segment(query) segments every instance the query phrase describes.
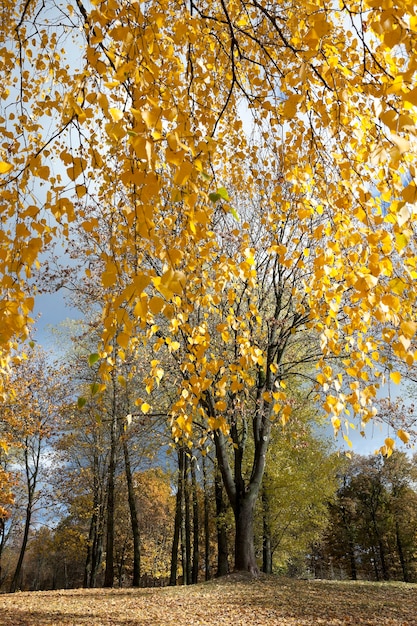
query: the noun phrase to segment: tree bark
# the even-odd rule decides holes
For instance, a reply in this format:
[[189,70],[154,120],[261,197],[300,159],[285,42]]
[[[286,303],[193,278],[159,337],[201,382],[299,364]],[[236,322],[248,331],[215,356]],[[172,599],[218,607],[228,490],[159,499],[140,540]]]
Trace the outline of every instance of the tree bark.
[[[109,588],[113,587],[114,581],[114,544],[115,514],[115,483],[116,461],[117,429],[117,416],[115,406],[113,408],[111,419],[110,444],[110,456],[108,470],[107,493],[106,537],[106,563],[103,587]],[[115,396],[114,401],[115,404]]]
[[18,562],[15,569],[12,581],[10,587],[10,592],[13,593],[18,589],[20,580],[23,562],[26,551],[28,540],[31,521],[32,511],[32,502],[30,498],[28,505],[26,509],[26,513],[24,531],[22,542],[19,554]]
[[199,516],[198,495],[196,474],[195,467],[196,460],[194,457],[191,461],[192,498],[193,520],[193,552],[192,565],[191,580],[192,584],[198,584],[199,564]]
[[263,485],[262,492],[262,507],[263,529],[263,560],[262,571],[267,574],[272,574],[272,559],[271,538],[271,534],[268,517],[269,509],[269,500],[268,495],[264,486]]
[[12,580],[9,592],[14,593],[18,588],[21,575],[23,562],[26,551],[31,523],[32,514],[40,461],[41,447],[41,440],[37,439],[33,453],[33,465],[32,470],[29,458],[29,441],[26,440],[24,452],[26,478],[27,498],[26,514],[25,519],[24,532],[18,560]]
[[134,489],[133,479],[130,462],[128,446],[125,440],[123,440],[123,447],[125,466],[125,471],[128,493],[128,499],[132,532],[133,544],[133,566],[132,587],[140,587],[140,560],[141,556],[140,551],[140,534],[135,494]]
[[210,580],[211,576],[210,559],[210,523],[209,525],[210,517],[210,506],[209,508],[210,500],[208,491],[207,470],[206,459],[206,455],[203,455],[202,459],[203,477],[204,503],[204,533],[205,551],[204,556],[205,578],[206,581]]
[[228,546],[227,533],[225,521],[225,515],[227,508],[223,496],[222,477],[216,463],[215,476],[215,490],[216,512],[217,540],[217,570],[216,575],[217,577],[225,575],[229,573]]
[[177,583],[178,559],[178,554],[183,514],[182,508],[183,494],[183,476],[184,452],[182,448],[178,448],[178,477],[177,482],[176,505],[174,525],[174,530],[171,557],[170,580],[169,584],[174,587]]
[[183,554],[185,561],[183,559],[183,572],[184,584],[191,584],[192,580],[191,548],[191,522],[190,499],[190,492],[189,469],[190,463],[189,456],[184,452],[184,469],[183,480],[184,486],[183,490],[184,502],[183,536],[184,547]]
[[98,455],[94,452],[93,463],[93,509],[91,517],[87,550],[86,560],[84,568],[83,588],[95,588],[97,581],[97,575],[101,563],[103,544],[103,516],[102,495],[101,482],[99,474],[99,462]]
[[257,563],[255,553],[253,524],[254,518],[254,509],[257,495],[254,491],[248,494],[242,494],[238,497],[236,507],[234,512],[235,516],[236,535],[235,536],[235,569],[247,571],[255,575],[259,574],[259,569]]

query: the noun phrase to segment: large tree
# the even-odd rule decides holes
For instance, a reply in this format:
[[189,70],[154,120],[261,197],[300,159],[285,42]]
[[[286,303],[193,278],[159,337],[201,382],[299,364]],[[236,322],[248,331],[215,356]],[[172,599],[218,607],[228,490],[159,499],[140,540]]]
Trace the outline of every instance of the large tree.
[[[255,567],[245,509],[252,512],[263,471],[272,413],[286,406],[281,368],[288,332],[315,329],[321,336],[318,381],[326,392],[325,406],[338,430],[347,405],[366,422],[374,414],[368,405],[378,390],[373,366],[380,358],[380,343],[389,342],[394,352],[410,365],[415,357],[410,341],[416,330],[414,303],[416,254],[413,234],[415,189],[416,69],[414,4],[401,0],[380,4],[372,0],[337,5],[249,0],[135,2],[127,0],[95,0],[91,3],[24,0],[4,3],[0,40],[4,61],[0,70],[3,89],[0,114],[1,154],[1,347],[5,359],[12,340],[23,335],[33,301],[31,277],[41,252],[54,240],[70,238],[76,214],[100,250],[101,264],[97,279],[108,290],[103,311],[101,375],[111,381],[115,358],[123,359],[130,344],[157,335],[160,315],[167,319],[171,330],[160,338],[174,354],[178,350],[176,334],[183,332],[189,349],[177,352],[185,383],[177,386],[181,394],[172,409],[173,426],[190,436],[196,410],[202,410],[214,437],[225,485],[235,511],[240,545],[247,545],[236,561],[237,567]],[[248,196],[267,186],[270,203],[261,223],[271,236],[262,264],[257,261],[247,221],[241,222],[237,255],[223,255],[222,229],[240,210],[232,206],[225,185],[246,191]],[[257,457],[247,484],[240,471],[244,432],[238,411],[230,422],[235,395],[250,377],[255,380],[252,419]],[[260,318],[257,288],[267,275],[274,298],[279,300],[281,274],[298,276],[290,295],[285,329],[280,317]],[[225,392],[221,359],[210,357],[213,337],[199,312],[207,308],[221,318],[217,330],[225,344],[230,336],[238,348]],[[99,220],[106,220],[112,230],[109,245],[101,247]],[[227,448],[229,433],[235,446],[234,476],[231,470]],[[155,358],[149,376],[159,383],[162,368]],[[293,237],[283,226],[297,215]],[[344,357],[336,369],[328,363],[331,355]],[[310,270],[302,277],[303,263],[312,255]],[[253,142],[247,141],[251,124],[258,129]],[[228,295],[232,313],[218,304]],[[239,310],[239,299],[248,300],[243,316]],[[374,332],[376,322],[382,330],[380,338]],[[241,281],[237,291],[227,285]]]

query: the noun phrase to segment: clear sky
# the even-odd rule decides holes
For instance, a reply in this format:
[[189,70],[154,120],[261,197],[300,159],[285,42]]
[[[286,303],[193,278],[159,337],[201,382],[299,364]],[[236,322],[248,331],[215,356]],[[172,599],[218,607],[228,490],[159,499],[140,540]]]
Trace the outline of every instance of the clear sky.
[[56,340],[51,332],[51,328],[57,326],[67,318],[74,319],[80,319],[81,315],[79,311],[67,305],[64,298],[65,293],[62,289],[57,292],[50,294],[37,295],[35,299],[35,307],[34,311],[35,325],[34,339],[47,350],[57,350]]

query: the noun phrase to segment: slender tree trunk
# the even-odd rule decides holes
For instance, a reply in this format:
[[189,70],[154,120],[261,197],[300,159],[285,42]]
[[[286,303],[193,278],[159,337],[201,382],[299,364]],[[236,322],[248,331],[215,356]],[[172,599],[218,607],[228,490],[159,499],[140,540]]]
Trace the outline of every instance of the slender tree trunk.
[[227,508],[223,495],[222,478],[217,464],[216,463],[215,474],[215,490],[216,512],[217,540],[217,569],[216,576],[218,577],[223,576],[229,573],[228,547],[227,532],[225,520],[225,515]]
[[83,586],[85,588],[91,587],[91,580],[93,557],[93,548],[95,540],[96,524],[96,514],[95,509],[91,517],[88,540],[87,545],[87,552],[84,569]]
[[24,531],[21,547],[18,560],[11,584],[9,592],[14,593],[18,587],[21,576],[23,562],[26,551],[28,541],[34,502],[40,460],[41,446],[40,440],[36,440],[35,447],[32,458],[34,465],[31,470],[31,464],[29,457],[28,440],[26,443],[24,452],[26,477],[27,497],[27,503],[25,520]]
[[28,540],[30,528],[32,513],[32,499],[30,498],[28,505],[26,509],[26,513],[24,531],[22,542],[19,554],[18,562],[15,569],[12,581],[10,587],[10,592],[13,593],[18,589],[22,568],[24,558],[26,551]]
[[190,495],[190,478],[189,473],[190,463],[189,456],[185,453],[184,466],[184,474],[183,478],[184,484],[183,494],[184,498],[184,511],[183,536],[184,546],[185,564],[183,561],[183,568],[184,584],[189,585],[192,581],[191,547],[191,518]]
[[96,585],[98,571],[101,563],[103,538],[103,514],[101,482],[99,474],[99,457],[95,451],[93,459],[93,509],[90,522],[89,534],[86,558],[84,569],[83,588],[94,588]]
[[116,460],[117,428],[117,418],[115,409],[113,409],[111,428],[110,455],[108,471],[107,492],[106,538],[106,562],[104,580],[104,587],[108,588],[113,587],[114,581],[114,540],[115,518],[115,482]]
[[377,559],[376,550],[374,545],[371,546],[372,558],[372,562],[374,567],[375,579],[377,582],[381,579],[380,578]]
[[357,571],[355,554],[353,541],[351,537],[349,537],[348,544],[348,548],[350,567],[350,579],[356,581],[357,579]]
[[102,507],[100,506],[97,514],[96,525],[96,529],[94,537],[93,549],[92,554],[92,561],[90,581],[90,587],[94,589],[97,585],[97,579],[101,563],[102,563],[103,550],[104,530],[103,526],[104,522]]
[[6,518],[0,517],[0,589],[4,581],[4,579],[2,575],[2,557],[4,548],[6,541],[5,519]]
[[125,469],[128,492],[128,498],[132,531],[133,543],[133,568],[132,587],[140,587],[140,534],[135,494],[128,447],[125,439],[123,442],[123,448],[125,464]]
[[182,523],[183,513],[182,508],[183,492],[184,452],[182,448],[178,448],[178,477],[177,484],[176,503],[174,527],[173,541],[172,546],[171,559],[170,580],[169,584],[174,587],[177,583],[178,559],[178,552]]
[[209,506],[210,502],[208,490],[206,458],[205,454],[202,458],[203,478],[204,502],[204,540],[205,548],[204,557],[205,579],[206,581],[210,580],[211,576],[210,559],[210,510]]
[[198,494],[196,472],[195,466],[196,464],[196,460],[194,457],[191,461],[192,496],[193,512],[193,547],[192,570],[192,584],[198,584],[199,566],[199,561],[200,557],[199,552],[199,530],[200,522],[199,517]]
[[262,571],[267,574],[272,574],[272,561],[271,538],[271,534],[269,522],[268,518],[269,510],[269,500],[267,492],[265,487],[263,485],[262,492],[262,507],[263,529],[263,560]]

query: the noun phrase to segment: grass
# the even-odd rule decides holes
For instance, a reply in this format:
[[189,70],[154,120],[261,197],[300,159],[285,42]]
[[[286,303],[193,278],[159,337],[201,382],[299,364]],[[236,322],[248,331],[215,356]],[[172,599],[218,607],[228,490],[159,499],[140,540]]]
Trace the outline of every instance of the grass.
[[319,625],[334,626],[348,625],[363,626],[417,626],[417,585],[397,583],[335,582],[317,580],[307,581],[283,579],[270,576],[253,579],[243,574],[235,574],[224,578],[194,586],[156,589],[85,589],[21,593],[0,595],[0,626],[172,626],[219,625],[247,626],[282,625],[295,626]]

